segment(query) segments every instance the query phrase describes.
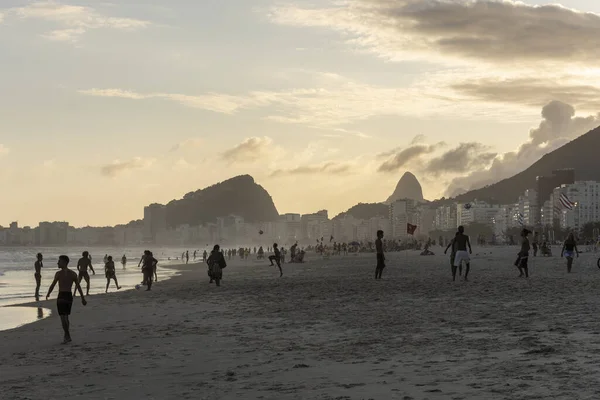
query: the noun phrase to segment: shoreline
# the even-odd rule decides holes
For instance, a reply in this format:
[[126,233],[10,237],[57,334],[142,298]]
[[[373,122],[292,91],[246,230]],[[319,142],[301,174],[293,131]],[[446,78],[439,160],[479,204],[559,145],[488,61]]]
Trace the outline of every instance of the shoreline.
[[[11,309],[9,314],[4,313],[4,318],[11,318],[11,321],[4,321],[4,329],[0,324],[0,332],[16,329],[39,322],[56,314],[56,299],[57,289],[56,287],[49,300],[45,300],[45,293],[47,293],[47,287],[46,290],[42,292],[39,301],[8,303],[0,306],[0,315],[3,314],[3,309]],[[159,267],[158,273],[160,278],[158,282],[160,284],[180,275],[184,271],[186,266],[190,266],[193,264],[167,264]],[[121,290],[113,291],[106,293],[102,292],[90,293],[85,299],[97,298],[104,295],[125,293],[129,291],[136,290],[135,286],[133,287],[128,286],[123,288],[123,283]],[[30,314],[21,318],[15,313],[11,311],[17,308],[22,309],[22,311]],[[169,270],[169,273],[161,275],[159,270]],[[36,316],[29,312],[29,308],[32,311],[36,310]],[[78,294],[74,299],[74,305],[79,296]],[[113,290],[115,286],[110,286]],[[113,281],[110,285],[114,285]],[[85,291],[85,287],[81,288]],[[156,281],[153,286],[156,285]]]

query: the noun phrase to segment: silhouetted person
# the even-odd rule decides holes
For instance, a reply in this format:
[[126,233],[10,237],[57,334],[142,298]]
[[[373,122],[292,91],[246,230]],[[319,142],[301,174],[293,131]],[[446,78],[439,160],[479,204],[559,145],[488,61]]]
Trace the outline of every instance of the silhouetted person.
[[186,251],[185,255],[186,263],[187,265],[189,262],[189,251]]
[[[454,264],[456,253],[456,242],[454,238],[448,243],[448,245],[444,252],[445,255],[450,247],[451,249],[450,261],[453,280],[454,282],[456,278],[457,267]],[[459,275],[462,276],[462,263],[460,264],[458,268],[459,272]],[[455,237],[460,233],[456,232]]]
[[144,282],[147,286],[146,292],[151,290],[154,271],[154,267],[157,262],[153,255],[150,251],[146,250],[143,260],[142,272],[144,277]]
[[377,265],[376,263],[375,279],[381,279],[383,270],[385,267],[385,258],[382,239],[383,239],[384,233],[382,230],[377,230],[377,238],[375,242],[376,250],[376,259]]
[[518,258],[515,264],[518,268],[520,273],[519,278],[524,276],[528,279],[528,259],[530,247],[530,243],[528,237],[530,231],[526,229],[521,230],[521,248],[518,254]]
[[112,256],[108,256],[107,261],[105,265],[105,276],[107,280],[106,289],[105,293],[107,293],[109,288],[110,280],[112,279],[114,280],[118,290],[121,288],[118,284],[118,280],[117,280],[115,267]]
[[[90,277],[88,271],[88,267],[95,276],[95,272],[92,265],[91,260],[87,251],[82,252],[82,258],[80,258],[77,265],[78,273],[78,283],[81,284],[82,279],[86,281],[86,295],[90,296],[89,295],[90,283]],[[76,296],[76,292],[74,292],[73,295]]]
[[73,296],[71,292],[74,283],[81,296],[83,306],[87,304],[85,299],[76,273],[68,268],[69,258],[65,255],[61,255],[58,261],[58,265],[60,269],[56,274],[47,294],[46,299],[47,301],[57,283],[59,284],[59,291],[57,299],[57,310],[60,317],[64,333],[64,339],[63,344],[71,342],[71,338],[69,330],[70,325],[69,318],[71,311],[73,300]]
[[274,255],[269,256],[270,265],[274,267],[273,261],[275,261],[280,271],[280,276],[281,278],[283,274],[281,264],[281,253],[278,247],[278,246],[277,242],[273,245],[273,249]]
[[210,283],[215,282],[217,286],[220,286],[220,282],[222,278],[222,269],[226,267],[227,265],[223,254],[220,250],[220,245],[215,245],[210,255],[207,260],[208,268],[208,272],[210,279]]
[[39,292],[41,284],[41,270],[43,267],[43,256],[41,253],[37,253],[37,259],[34,264],[34,267],[35,271],[34,275],[36,282],[35,297],[36,301],[39,301]]
[[197,257],[197,251],[195,250],[193,254],[193,260],[195,261]]
[[535,233],[534,233],[532,245],[533,251],[533,256],[537,258],[539,240],[539,236],[537,232]]
[[121,262],[124,270],[125,269],[126,269],[127,258],[125,254],[122,257]]
[[575,254],[579,257],[579,253],[575,239],[573,233],[569,233],[567,240],[564,243],[561,252],[561,257],[566,257],[567,261],[567,268],[569,274],[572,269],[573,261]]
[[469,236],[465,235],[463,226],[459,226],[458,231],[454,239],[456,247],[456,252],[454,262],[454,266],[457,267],[461,266],[462,262],[464,261],[466,265],[465,276],[465,281],[468,281],[468,275],[470,271],[470,254],[472,254],[472,250],[470,242]]
[[207,262],[207,259],[208,255],[206,250],[204,250],[203,255],[203,262]]

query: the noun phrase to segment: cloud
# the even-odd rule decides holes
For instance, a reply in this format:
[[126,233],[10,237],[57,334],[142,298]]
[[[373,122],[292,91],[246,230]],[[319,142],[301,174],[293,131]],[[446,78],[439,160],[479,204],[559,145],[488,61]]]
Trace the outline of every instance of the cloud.
[[553,151],[574,139],[600,126],[600,113],[585,117],[575,117],[575,107],[558,101],[552,101],[542,108],[542,120],[538,126],[529,132],[529,140],[521,145],[517,150],[500,155],[494,159],[490,166],[453,179],[447,190],[447,195],[453,196],[468,190],[476,189],[510,177],[528,168],[544,155]]
[[[441,147],[445,145],[445,143],[441,142],[433,145],[417,144],[412,144],[411,146],[402,149],[398,148],[378,155],[378,157],[387,157],[388,159],[379,166],[378,171],[381,172],[396,172],[412,162],[419,161],[422,156],[433,153]],[[414,143],[414,140],[410,143]]]
[[41,1],[32,3],[26,6],[10,9],[11,12],[21,19],[36,19],[54,23],[62,28],[53,30],[43,35],[46,39],[58,41],[77,41],[81,35],[92,29],[111,29],[129,31],[145,28],[152,24],[148,21],[130,18],[124,18],[108,16],[102,14],[90,7],[62,4],[58,2],[49,0],[51,1]]
[[343,175],[351,173],[354,168],[353,164],[347,163],[329,161],[325,163],[314,165],[299,166],[294,168],[284,169],[277,169],[271,173],[271,177],[277,177],[289,175],[312,175],[316,174],[339,175]]
[[223,152],[222,156],[229,164],[238,163],[251,163],[261,159],[268,155],[270,147],[272,146],[272,139],[268,137],[252,137],[246,139],[242,142],[227,151]]
[[182,150],[198,148],[202,146],[204,143],[203,144],[203,139],[199,138],[189,138],[177,144],[170,149],[170,152],[174,152]]
[[101,171],[102,175],[109,177],[115,177],[132,170],[148,168],[154,163],[154,159],[147,159],[139,157],[136,157],[127,161],[122,161],[116,160],[111,164],[105,165],[101,167]]
[[598,77],[595,73],[594,76],[584,77],[580,80],[574,80],[573,77],[561,76],[554,79],[550,78],[543,79],[535,78],[512,78],[508,79],[488,78],[450,84],[452,89],[478,100],[491,102],[524,104],[533,107],[541,107],[553,100],[564,102],[570,104],[579,109],[590,110],[600,110],[600,87],[591,84],[597,82]]
[[456,147],[446,152],[440,156],[432,159],[426,165],[425,171],[435,176],[444,174],[461,173],[469,172],[480,168],[484,168],[490,165],[498,154],[490,152],[488,147],[480,143],[471,142],[469,143],[461,143]]
[[600,57],[600,16],[592,13],[584,13],[557,5],[535,6],[516,1],[474,0],[464,1],[426,0],[348,0],[324,2],[324,7],[302,8],[293,5],[272,8],[269,16],[273,22],[286,25],[329,28],[337,31],[346,36],[349,45],[371,51],[383,57],[400,60],[408,58],[424,58],[430,61],[431,57],[461,60],[472,60],[502,64],[542,62],[595,63]]
[[192,171],[197,169],[197,166],[193,164],[189,163],[189,162],[182,158],[180,158],[175,162],[173,166],[173,170],[178,171]]

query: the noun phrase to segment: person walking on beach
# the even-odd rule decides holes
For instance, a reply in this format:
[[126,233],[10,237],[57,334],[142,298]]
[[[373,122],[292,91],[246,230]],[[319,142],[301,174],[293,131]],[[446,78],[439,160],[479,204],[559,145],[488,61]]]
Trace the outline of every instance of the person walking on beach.
[[[456,242],[454,237],[448,244],[443,254],[447,254],[448,249],[451,248],[450,262],[453,279],[454,282],[456,278],[457,266],[456,268],[454,264],[456,253]],[[462,276],[462,263],[460,264],[458,268],[459,272],[459,276]],[[457,231],[455,237],[459,235]]]
[[208,255],[206,250],[204,250],[203,255],[203,262],[207,262],[207,259]]
[[456,248],[456,252],[454,262],[454,267],[458,268],[462,263],[464,261],[466,265],[465,274],[465,281],[468,281],[468,275],[470,271],[470,254],[472,254],[472,250],[470,242],[469,236],[464,234],[464,226],[459,226],[458,231],[453,240],[455,243]]
[[187,265],[189,262],[189,251],[186,251],[185,255],[186,263]]
[[215,280],[216,286],[220,286],[220,282],[222,278],[222,269],[226,267],[227,265],[223,254],[220,250],[220,245],[215,245],[210,255],[207,260],[208,268],[208,274],[210,278],[210,284]]
[[195,261],[197,257],[197,252],[198,251],[194,250],[193,255],[193,261]]
[[566,257],[567,261],[567,269],[568,273],[571,273],[574,257],[575,253],[579,258],[579,253],[574,235],[573,233],[570,233],[567,238],[563,245],[561,252],[561,257]]
[[535,232],[533,236],[532,246],[533,250],[533,256],[536,257],[537,257],[539,242],[539,237],[538,232]]
[[274,243],[273,248],[274,255],[269,256],[270,266],[274,266],[273,261],[275,261],[280,271],[280,276],[281,278],[283,274],[281,264],[281,253],[278,247],[278,243]]
[[[90,282],[90,277],[88,271],[88,267],[92,272],[95,276],[95,271],[93,268],[89,255],[88,251],[84,251],[82,254],[82,258],[80,258],[77,265],[78,273],[78,283],[81,284],[82,279],[86,281],[86,295],[89,296]],[[76,296],[76,292],[74,292],[73,296]]]
[[376,250],[376,262],[377,260],[375,275],[375,279],[381,279],[383,270],[385,267],[385,258],[382,239],[383,239],[384,234],[383,230],[377,230],[377,238],[375,242]]
[[152,254],[148,249],[144,253],[142,270],[143,276],[143,282],[147,287],[146,291],[151,291],[153,277],[155,260]]
[[119,290],[122,288],[118,285],[118,281],[116,275],[115,264],[114,264],[112,256],[108,256],[107,258],[107,262],[105,265],[105,276],[107,280],[106,289],[105,293],[107,293],[109,287],[110,281],[112,278],[115,282],[116,287],[117,285],[117,290]]
[[35,297],[36,301],[39,301],[39,291],[41,284],[41,270],[43,267],[43,257],[42,253],[37,253],[37,257],[36,255],[37,260],[35,261],[34,266],[35,271],[34,275],[36,282]]
[[127,259],[125,253],[122,257],[121,261],[124,271],[126,268]]
[[529,241],[528,236],[531,232],[524,228],[521,232],[521,247],[517,260],[515,264],[519,270],[520,274],[519,277],[523,277],[528,278],[528,261],[529,251],[531,247]]
[[74,283],[79,292],[84,306],[87,304],[83,292],[79,283],[78,275],[73,271],[68,268],[69,258],[65,255],[60,255],[58,262],[58,266],[60,269],[56,274],[45,299],[48,300],[57,283],[59,284],[59,291],[57,299],[57,310],[60,317],[64,333],[64,339],[63,344],[66,344],[72,341],[69,330],[70,326],[69,317],[73,302],[73,296],[70,292]]
[[154,277],[154,281],[157,282],[158,282],[157,271],[158,260],[153,257],[153,253],[151,252],[150,251],[150,256],[152,260],[152,269]]

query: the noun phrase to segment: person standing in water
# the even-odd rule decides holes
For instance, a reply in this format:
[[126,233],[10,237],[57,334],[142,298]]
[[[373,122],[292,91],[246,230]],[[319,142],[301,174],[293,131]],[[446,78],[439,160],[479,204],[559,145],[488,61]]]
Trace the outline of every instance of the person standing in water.
[[465,281],[468,281],[468,275],[470,271],[470,254],[472,254],[472,250],[470,242],[469,236],[465,235],[463,226],[459,226],[458,231],[453,240],[455,243],[456,248],[456,252],[454,262],[454,267],[458,268],[462,263],[464,261],[466,265],[465,274]]
[[84,306],[87,304],[83,292],[79,283],[78,275],[73,271],[68,268],[69,258],[65,255],[61,255],[59,258],[58,265],[60,269],[56,274],[47,294],[46,299],[47,301],[57,283],[59,284],[59,293],[57,299],[57,310],[60,317],[64,333],[64,339],[63,344],[66,344],[72,341],[69,330],[70,326],[69,315],[70,315],[73,301],[73,296],[71,292],[74,283],[79,292]]
[[37,257],[36,255],[37,260],[35,261],[34,266],[35,271],[34,275],[36,282],[35,297],[36,301],[39,301],[39,292],[41,284],[41,270],[43,267],[43,257],[42,253],[37,253]]
[[121,261],[124,271],[126,268],[127,258],[125,254],[122,257]]
[[278,243],[274,243],[273,248],[274,255],[269,256],[268,260],[272,263],[269,265],[274,266],[273,261],[275,261],[280,271],[280,276],[281,278],[283,274],[281,264],[281,253],[278,247]]
[[186,251],[185,255],[186,263],[187,265],[189,262],[189,251]]
[[[90,282],[90,277],[88,271],[88,267],[92,272],[94,276],[96,271],[94,271],[88,251],[84,251],[82,254],[82,258],[80,258],[78,262],[77,267],[79,274],[78,273],[79,285],[83,279],[86,281],[86,295],[89,296]],[[76,292],[74,292],[73,296],[76,296]]]
[[377,260],[375,275],[375,279],[381,279],[383,270],[385,267],[385,257],[383,247],[383,243],[382,241],[384,234],[383,230],[377,230],[377,238],[375,242],[376,250],[376,262]]
[[[447,254],[448,249],[451,248],[450,262],[451,266],[451,270],[454,282],[456,278],[457,267],[455,267],[454,263],[456,255],[456,242],[454,237],[448,244],[443,254]],[[459,276],[462,276],[462,263],[460,264],[458,268],[459,272]],[[457,231],[455,237],[459,235]]]
[[519,277],[523,277],[528,278],[529,277],[528,272],[528,261],[529,251],[531,247],[529,241],[528,236],[531,232],[524,228],[521,232],[522,241],[521,239],[521,248],[518,254],[518,258],[515,264],[518,268],[520,273]]
[[567,260],[567,269],[568,273],[571,273],[574,258],[575,254],[579,257],[579,253],[574,235],[573,233],[570,233],[567,238],[563,245],[561,252],[561,258],[564,256]]
[[118,285],[118,281],[116,275],[116,271],[112,256],[108,256],[107,261],[105,265],[105,276],[107,280],[106,289],[105,293],[107,293],[109,287],[110,281],[112,278],[115,282],[116,287],[117,285],[117,290],[120,290],[121,287]]

